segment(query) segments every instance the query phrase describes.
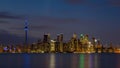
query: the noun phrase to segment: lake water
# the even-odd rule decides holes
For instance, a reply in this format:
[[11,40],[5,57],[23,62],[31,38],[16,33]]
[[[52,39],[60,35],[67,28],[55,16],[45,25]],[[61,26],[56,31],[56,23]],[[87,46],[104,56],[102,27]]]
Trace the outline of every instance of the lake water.
[[75,54],[69,53],[65,54],[59,53],[53,54],[55,53],[51,54],[53,53],[45,53],[43,54],[0,54],[0,68],[120,68],[120,54]]

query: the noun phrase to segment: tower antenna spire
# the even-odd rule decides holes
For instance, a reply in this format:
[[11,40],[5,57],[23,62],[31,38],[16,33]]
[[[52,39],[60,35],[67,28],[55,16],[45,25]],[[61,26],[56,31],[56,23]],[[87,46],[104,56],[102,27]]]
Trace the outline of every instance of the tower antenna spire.
[[25,25],[24,29],[25,33],[25,45],[29,44],[28,43],[28,18],[26,16],[25,21]]

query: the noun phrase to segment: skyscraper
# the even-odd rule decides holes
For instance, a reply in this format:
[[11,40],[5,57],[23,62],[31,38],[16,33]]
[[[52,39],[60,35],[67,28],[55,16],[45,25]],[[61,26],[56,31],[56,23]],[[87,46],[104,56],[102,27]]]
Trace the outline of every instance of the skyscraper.
[[63,52],[63,34],[61,33],[62,34],[58,34],[57,37],[57,46],[56,47],[59,52]]
[[44,37],[43,42],[49,42],[50,40],[50,34],[44,34]]
[[62,34],[58,34],[57,37],[57,42],[63,42],[63,34],[61,33]]
[[77,34],[75,33],[73,33],[73,38],[76,39],[77,39]]

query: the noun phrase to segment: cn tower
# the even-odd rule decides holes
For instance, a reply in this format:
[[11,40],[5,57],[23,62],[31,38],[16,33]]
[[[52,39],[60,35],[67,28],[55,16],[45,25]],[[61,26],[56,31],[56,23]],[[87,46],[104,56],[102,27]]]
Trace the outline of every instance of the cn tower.
[[25,25],[24,29],[25,33],[25,45],[29,44],[28,43],[28,19],[26,17],[25,21]]

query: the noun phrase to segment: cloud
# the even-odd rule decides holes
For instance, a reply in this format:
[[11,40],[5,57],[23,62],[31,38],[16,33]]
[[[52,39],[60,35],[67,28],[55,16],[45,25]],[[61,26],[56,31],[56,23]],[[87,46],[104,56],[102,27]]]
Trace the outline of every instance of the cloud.
[[81,4],[82,4],[95,7],[98,6],[103,6],[101,7],[111,5],[112,6],[116,6],[120,7],[120,0],[64,0],[66,4],[67,3],[72,5]]
[[[10,34],[10,33],[4,30],[1,30],[0,28],[0,43],[3,44],[23,44],[24,42],[24,36],[19,36],[14,34]],[[34,40],[35,42],[35,38],[29,37],[29,41],[31,44]]]
[[111,5],[120,7],[120,0],[110,0],[109,3]]
[[0,24],[8,24],[10,22],[6,21],[0,20]]
[[9,12],[3,11],[1,11],[0,14],[0,19],[23,19],[23,16],[13,14]]
[[[30,29],[28,30],[53,30],[56,29],[54,30],[59,29],[57,27],[49,25],[31,25],[27,27]],[[20,30],[20,31],[24,29],[24,26],[19,26],[21,27],[12,27],[9,29],[19,30]]]
[[73,4],[78,4],[83,3],[83,0],[65,0],[66,3]]
[[57,27],[49,25],[32,25],[30,28],[34,30],[44,30],[47,29],[45,30],[57,29]]
[[35,18],[34,19],[34,23],[36,21],[37,23],[37,21],[45,23],[58,23],[62,24],[69,23],[76,23],[80,22],[80,20],[75,18],[60,18],[52,17],[43,16]]

